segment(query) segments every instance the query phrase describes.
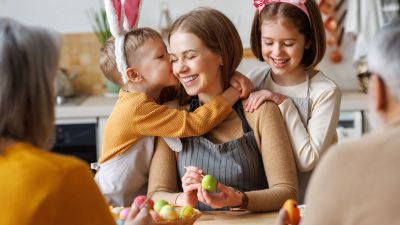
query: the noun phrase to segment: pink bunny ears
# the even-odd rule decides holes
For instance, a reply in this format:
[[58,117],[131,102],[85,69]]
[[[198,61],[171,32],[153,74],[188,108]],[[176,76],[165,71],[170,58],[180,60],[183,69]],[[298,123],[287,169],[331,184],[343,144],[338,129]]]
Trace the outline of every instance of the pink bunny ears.
[[305,4],[307,0],[253,0],[253,4],[257,9],[260,13],[264,8],[265,6],[270,4],[277,3],[286,3],[291,4],[297,7],[303,11],[307,16],[310,21],[310,18],[309,13]]
[[117,68],[122,76],[122,80],[124,84],[127,82],[127,78],[126,74],[127,66],[126,58],[124,50],[125,34],[136,27],[138,20],[140,6],[141,0],[104,0],[105,8],[110,29],[111,34],[115,37],[115,52]]

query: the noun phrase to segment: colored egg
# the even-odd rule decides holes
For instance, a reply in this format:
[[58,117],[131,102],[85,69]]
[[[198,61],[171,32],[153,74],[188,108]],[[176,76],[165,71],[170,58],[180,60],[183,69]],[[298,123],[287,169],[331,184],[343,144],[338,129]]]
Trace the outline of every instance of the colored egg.
[[124,208],[125,207],[114,207],[116,208],[112,208],[111,211],[113,213],[119,215],[120,213]]
[[203,177],[202,180],[201,184],[203,189],[204,189],[211,193],[216,191],[217,187],[217,182],[215,178],[211,175],[207,175]]
[[131,209],[130,207],[126,207],[128,208],[123,208],[120,213],[119,215],[120,219],[125,220],[127,217]]
[[124,225],[125,222],[123,222],[125,221],[120,219],[116,221],[116,224],[119,225]]
[[175,209],[172,205],[165,205],[160,211],[159,215],[165,220],[167,221],[171,221],[179,219],[179,217]]
[[[143,195],[139,195],[141,196],[137,196],[134,200],[134,205],[138,208],[140,208],[143,203],[147,200],[147,197]],[[154,203],[150,198],[147,202],[149,209],[153,209]]]
[[152,218],[155,222],[162,221],[163,220],[157,212],[153,210],[150,210],[150,214]]
[[156,201],[154,205],[154,209],[157,213],[161,213],[160,212],[163,206],[168,205],[168,202],[162,199],[161,199],[157,201]]
[[195,211],[193,207],[189,206],[186,206],[182,208],[180,212],[180,218],[189,218],[195,215],[196,212]]

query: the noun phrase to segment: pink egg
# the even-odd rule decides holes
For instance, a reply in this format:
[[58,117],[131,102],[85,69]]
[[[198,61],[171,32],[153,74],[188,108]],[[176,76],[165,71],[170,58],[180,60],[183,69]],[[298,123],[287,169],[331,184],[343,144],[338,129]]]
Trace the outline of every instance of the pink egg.
[[[140,207],[147,199],[147,197],[143,195],[139,195],[141,196],[137,196],[134,200],[134,203],[137,208],[141,208]],[[147,200],[147,202],[149,209],[153,209],[154,203],[150,198],[148,202]]]
[[119,215],[121,217],[119,218],[125,220],[127,217],[131,209],[130,207],[125,207],[127,208],[122,209]]

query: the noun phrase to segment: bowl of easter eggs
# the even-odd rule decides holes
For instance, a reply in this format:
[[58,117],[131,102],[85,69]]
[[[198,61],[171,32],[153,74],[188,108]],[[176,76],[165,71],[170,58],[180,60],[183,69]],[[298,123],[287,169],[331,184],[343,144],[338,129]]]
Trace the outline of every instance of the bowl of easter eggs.
[[[140,208],[142,204],[147,203],[149,208],[149,212],[152,218],[156,224],[161,225],[192,225],[201,215],[200,211],[190,206],[177,206],[170,204],[166,201],[161,199],[155,202],[154,203],[151,199],[147,199],[146,196],[137,196],[134,201],[134,205]],[[127,217],[131,207],[110,207],[111,212],[117,224],[118,225],[123,225]]]
[[176,206],[168,204],[164,205],[158,213],[154,210],[149,211],[154,221],[159,225],[192,225],[201,215],[200,211],[190,206]]

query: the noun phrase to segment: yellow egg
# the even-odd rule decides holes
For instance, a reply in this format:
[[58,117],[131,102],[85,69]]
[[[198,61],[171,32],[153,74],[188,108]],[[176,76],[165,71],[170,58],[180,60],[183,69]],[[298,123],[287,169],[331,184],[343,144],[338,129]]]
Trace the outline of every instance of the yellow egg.
[[159,215],[165,220],[167,221],[171,221],[179,219],[179,217],[175,209],[172,205],[165,205],[160,211]]
[[182,208],[180,212],[180,218],[189,218],[193,216],[193,214],[194,216],[196,212],[195,212],[194,208],[191,207],[191,206],[186,206]]

